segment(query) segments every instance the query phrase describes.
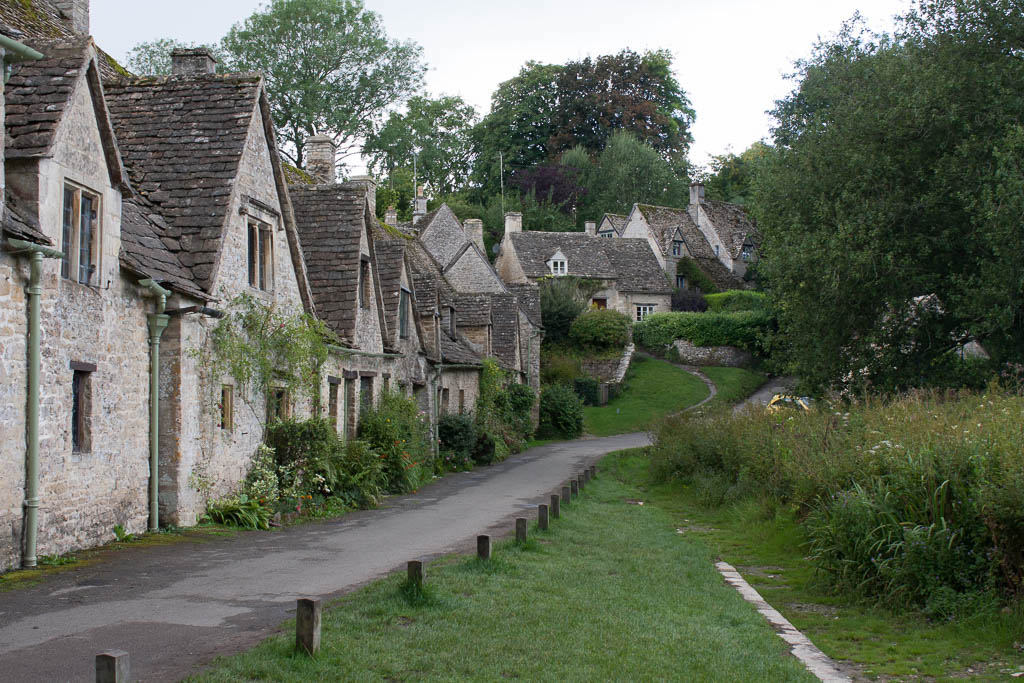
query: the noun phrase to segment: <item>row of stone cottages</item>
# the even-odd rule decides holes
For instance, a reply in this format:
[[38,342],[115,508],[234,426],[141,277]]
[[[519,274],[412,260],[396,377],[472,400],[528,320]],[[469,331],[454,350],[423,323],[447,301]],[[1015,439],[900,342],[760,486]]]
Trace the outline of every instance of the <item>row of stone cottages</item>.
[[236,395],[230,377],[212,377],[200,360],[216,318],[228,303],[243,292],[287,314],[306,311],[324,320],[340,340],[321,374],[322,411],[336,417],[340,434],[354,433],[361,405],[392,387],[416,396],[429,415],[474,408],[482,356],[490,356],[537,389],[539,382],[539,303],[534,289],[505,287],[485,258],[473,223],[468,233],[446,207],[428,216],[419,205],[414,231],[402,232],[375,221],[373,181],[334,183],[331,142],[312,140],[316,184],[290,185],[277,150],[263,79],[257,74],[215,75],[209,54],[188,50],[175,55],[175,76],[136,79],[122,73],[89,39],[87,21],[37,0],[30,12],[18,1],[0,4],[0,40],[5,64],[2,235],[0,254],[0,568],[35,565],[37,558],[105,542],[117,524],[134,533],[162,522],[189,526],[203,513],[207,497],[228,495],[245,475],[270,411],[308,415],[313,407],[280,394],[267,404]]

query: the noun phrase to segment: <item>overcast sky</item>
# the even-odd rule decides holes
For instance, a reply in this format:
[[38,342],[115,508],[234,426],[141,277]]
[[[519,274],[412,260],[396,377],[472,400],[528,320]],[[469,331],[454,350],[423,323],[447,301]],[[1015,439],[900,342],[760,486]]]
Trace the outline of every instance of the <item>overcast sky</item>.
[[[637,51],[666,48],[674,54],[674,69],[697,114],[690,160],[703,165],[711,154],[738,153],[769,134],[770,118],[764,113],[793,87],[783,76],[792,71],[793,60],[807,55],[818,37],[828,37],[858,9],[873,29],[889,30],[894,16],[906,10],[909,0],[593,0],[586,2],[550,0],[521,0],[516,3],[456,0],[366,0],[366,6],[380,14],[390,37],[421,44],[429,69],[425,85],[430,94],[459,94],[482,114],[489,109],[491,94],[499,83],[514,76],[526,60],[556,63],[630,49]],[[262,4],[259,0],[177,0],[168,3],[149,0],[92,0],[91,30],[101,48],[122,61],[135,43],[166,37],[201,43],[217,42],[233,24],[245,18]]]

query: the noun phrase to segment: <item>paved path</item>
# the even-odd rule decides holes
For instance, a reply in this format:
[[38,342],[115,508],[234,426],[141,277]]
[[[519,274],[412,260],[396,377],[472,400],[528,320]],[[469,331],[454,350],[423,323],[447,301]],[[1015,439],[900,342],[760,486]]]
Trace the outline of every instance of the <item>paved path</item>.
[[380,509],[356,512],[339,519],[272,532],[246,532],[224,538],[121,551],[103,563],[57,575],[40,586],[0,594],[0,681],[94,681],[94,654],[119,648],[130,653],[134,681],[177,680],[219,656],[247,649],[264,638],[293,613],[296,597],[332,597],[400,568],[409,560],[470,549],[479,532],[505,533],[511,529],[511,519],[542,502],[571,475],[608,451],[647,445],[650,437],[641,433],[553,444],[534,448],[491,467],[445,477],[411,495],[391,498]]

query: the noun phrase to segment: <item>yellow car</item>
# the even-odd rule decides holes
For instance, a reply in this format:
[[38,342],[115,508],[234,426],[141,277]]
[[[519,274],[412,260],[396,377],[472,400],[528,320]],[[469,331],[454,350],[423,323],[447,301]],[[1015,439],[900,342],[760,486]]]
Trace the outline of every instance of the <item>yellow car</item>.
[[767,408],[771,412],[775,412],[787,408],[793,408],[805,411],[809,411],[814,400],[809,397],[801,397],[783,394],[775,394],[769,402]]

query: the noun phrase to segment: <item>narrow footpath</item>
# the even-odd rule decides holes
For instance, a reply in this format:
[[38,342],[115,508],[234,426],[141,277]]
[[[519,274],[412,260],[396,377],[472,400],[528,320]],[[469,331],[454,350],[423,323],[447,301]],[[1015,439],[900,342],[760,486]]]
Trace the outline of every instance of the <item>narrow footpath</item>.
[[639,433],[551,444],[531,449],[494,466],[447,476],[410,495],[390,498],[379,509],[355,512],[338,519],[270,532],[243,532],[229,537],[126,550],[101,563],[57,575],[38,586],[0,593],[0,681],[94,681],[94,655],[111,649],[129,652],[133,681],[176,681],[220,656],[253,647],[292,615],[298,597],[331,598],[401,568],[409,559],[423,559],[458,551],[469,552],[478,533],[507,534],[513,518],[544,501],[564,480],[609,451],[648,445],[649,436]]

